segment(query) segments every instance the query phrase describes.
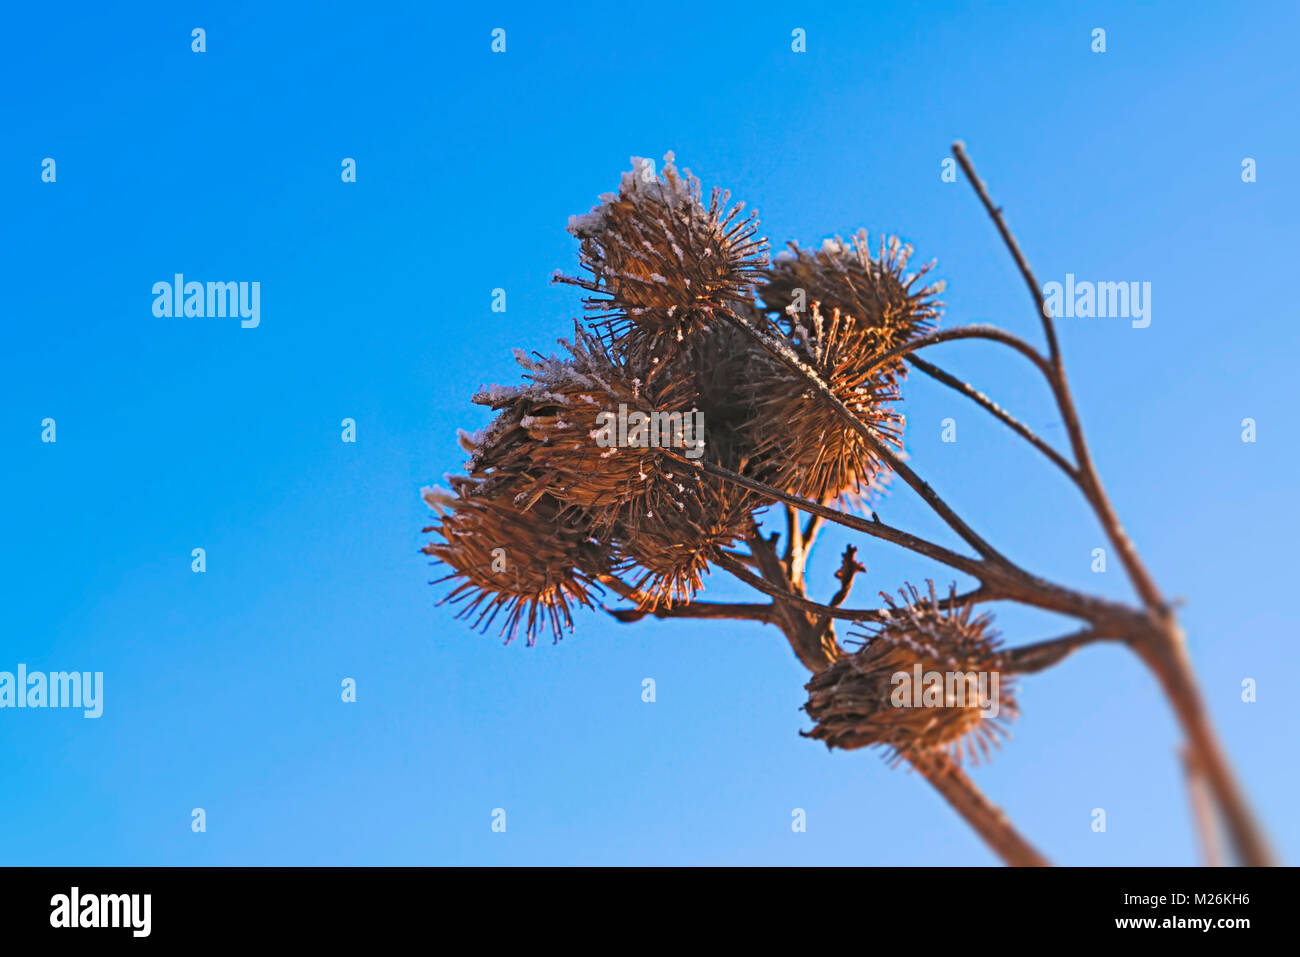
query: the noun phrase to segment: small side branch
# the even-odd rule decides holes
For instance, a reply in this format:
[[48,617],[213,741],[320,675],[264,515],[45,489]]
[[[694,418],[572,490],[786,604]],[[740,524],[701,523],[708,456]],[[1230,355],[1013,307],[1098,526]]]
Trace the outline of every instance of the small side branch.
[[1007,561],[1002,555],[967,524],[934,489],[903,461],[899,455],[876,435],[872,428],[855,415],[816,372],[800,359],[788,341],[768,334],[728,308],[720,311],[729,322],[750,336],[768,353],[806,383],[810,389],[847,425],[857,433],[877,457],[898,475],[947,524],[982,557],[992,560]]
[[[866,573],[866,568],[856,558],[857,548],[852,545],[847,545],[842,555],[841,567],[834,575],[840,582],[840,587],[828,602],[829,607],[838,609],[849,596],[857,573]],[[832,619],[829,614],[821,614],[814,627],[814,632],[819,640],[830,630]]]
[[1088,644],[1109,640],[1115,640],[1099,634],[1094,629],[1085,629],[1078,632],[1058,638],[1006,650],[1000,655],[1004,666],[1008,671],[1020,674],[1029,674],[1042,671],[1058,663],[1078,649]]
[[785,492],[773,487],[702,459],[690,460],[670,449],[664,449],[660,454],[686,467],[722,478],[739,486],[850,528],[896,544],[981,579],[988,572],[989,566],[978,559],[965,556],[876,520],[869,521]]
[[868,370],[882,367],[899,358],[909,357],[918,350],[945,342],[968,339],[983,339],[1012,347],[1030,360],[1049,381],[1053,382],[1053,371],[1047,360],[1031,345],[1013,334],[994,326],[986,324],[971,324],[937,331],[912,339],[898,346],[881,353],[871,361]]
[[936,750],[915,755],[909,758],[912,764],[974,829],[1006,864],[1013,866],[1049,866],[1049,862],[1016,830],[1002,810],[990,802],[953,759],[945,752]]
[[1223,865],[1223,856],[1216,825],[1216,819],[1204,777],[1192,749],[1184,747],[1183,756],[1187,786],[1193,812],[1205,857],[1205,866],[1218,867]]
[[908,356],[908,362],[920,371],[966,396],[985,409],[1036,448],[1066,474],[1076,485],[1080,484],[1080,477],[1074,466],[1058,452],[1022,423],[1004,410],[995,402],[983,393],[942,369],[915,356]]
[[645,610],[635,608],[625,609],[604,607],[607,613],[620,623],[633,623],[648,617],[660,619],[695,619],[756,621],[766,624],[776,624],[776,612],[772,603],[728,603],[695,601],[690,603]]

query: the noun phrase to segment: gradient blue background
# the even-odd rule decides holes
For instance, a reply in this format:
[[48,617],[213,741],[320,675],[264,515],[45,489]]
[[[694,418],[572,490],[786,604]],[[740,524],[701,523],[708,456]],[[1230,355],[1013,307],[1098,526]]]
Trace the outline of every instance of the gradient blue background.
[[[512,347],[551,351],[580,309],[575,291],[548,281],[577,262],[565,222],[615,186],[631,155],[664,155],[755,205],[776,244],[865,228],[900,232],[948,283],[945,325],[991,320],[1037,340],[1037,323],[1020,280],[969,186],[939,178],[952,139],[963,137],[1041,277],[1152,282],[1152,326],[1136,331],[1124,320],[1062,320],[1061,337],[1085,425],[1113,500],[1163,589],[1178,597],[1207,702],[1262,818],[1285,858],[1297,858],[1295,511],[1297,303],[1288,291],[1297,252],[1297,8],[1292,4],[1167,4],[841,5],[794,13],[786,4],[580,5],[134,4],[13,7],[0,40],[5,105],[0,168],[5,349],[0,350],[4,609],[0,669],[104,671],[105,713],[0,710],[0,864],[788,863],[992,864],[992,855],[924,782],[865,753],[833,753],[802,738],[805,674],[776,630],[738,623],[617,623],[589,613],[560,645],[503,647],[438,608],[419,529],[429,517],[418,490],[463,464],[454,432],[488,421],[468,397],[483,383],[517,381]],[[1051,858],[1076,865],[1198,862],[1172,719],[1150,676],[1122,649],[1092,649],[1023,684],[1015,739],[976,779]],[[1101,533],[1059,473],[956,394],[916,377],[905,391],[912,463],[1001,548],[1037,572],[1116,597],[1129,594],[1116,561],[1103,576],[1088,570]],[[951,344],[930,353],[1059,442],[1063,434],[1043,387],[1014,355],[985,344]],[[179,271],[191,279],[261,281],[262,323],[153,317],[151,285]],[[868,540],[855,601],[944,570]],[[1048,615],[995,608],[1009,641],[1040,639],[1070,627]],[[951,540],[902,488],[879,506],[884,520]],[[810,572],[816,596],[829,596],[843,535],[828,533]],[[508,30],[508,53],[489,52],[491,28]],[[340,703],[342,678],[358,680],[359,702]],[[340,182],[341,158],[357,159],[359,182]],[[357,419],[358,444],[339,441],[343,417]],[[44,417],[58,420],[58,444],[40,443]],[[940,442],[940,420],[957,419],[958,443]],[[1239,701],[1244,677],[1258,680],[1258,703]],[[190,52],[192,27],[207,29],[207,53]],[[1242,418],[1258,420],[1258,443],[1240,441]],[[807,30],[808,53],[790,52],[792,28]],[[708,597],[744,595],[717,575]],[[39,180],[45,156],[57,159],[57,184]],[[508,832],[489,830],[494,807],[508,810]],[[207,810],[207,833],[190,832],[193,807]],[[508,290],[508,312],[490,311],[493,288]],[[1240,181],[1246,156],[1258,160],[1258,183]],[[658,702],[641,702],[642,678],[657,680]],[[189,570],[196,546],[207,549],[207,574]],[[1089,50],[1096,26],[1109,34],[1104,56]],[[795,807],[807,809],[808,833],[791,833]],[[1094,807],[1108,811],[1106,834],[1089,828]]]

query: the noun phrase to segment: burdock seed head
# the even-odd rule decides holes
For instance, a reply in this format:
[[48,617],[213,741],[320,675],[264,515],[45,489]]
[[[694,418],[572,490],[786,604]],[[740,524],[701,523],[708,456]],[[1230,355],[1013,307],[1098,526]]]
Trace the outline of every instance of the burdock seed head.
[[[799,357],[868,428],[881,445],[900,452],[904,418],[894,407],[906,369],[899,358],[880,364],[881,354],[929,330],[939,314],[941,284],[916,286],[931,266],[925,266],[915,274],[904,274],[912,251],[896,238],[881,241],[877,258],[870,257],[866,233],[861,231],[853,241],[827,240],[815,253],[793,244],[768,267],[758,293]],[[749,428],[757,461],[766,464],[768,481],[785,491],[822,502],[841,497],[849,506],[861,507],[871,492],[881,490],[889,474],[877,450],[784,365],[774,361],[756,361],[743,387],[756,411]]]
[[[527,383],[518,387],[493,386],[473,399],[500,412],[488,431],[474,443],[468,467],[471,476],[510,475],[526,508],[541,495],[549,495],[567,508],[583,510],[595,535],[629,514],[677,494],[677,483],[666,477],[663,450],[679,438],[704,441],[693,413],[694,385],[684,377],[664,375],[662,368],[635,368],[628,358],[615,355],[594,337],[576,328],[574,342],[563,344],[570,354],[565,358],[532,358],[516,352]],[[638,416],[645,427],[637,432]]]
[[754,512],[765,503],[756,495],[708,475],[702,475],[683,466],[665,473],[673,491],[653,496],[628,511],[614,531],[612,542],[616,556],[627,560],[633,584],[643,594],[642,609],[691,601],[703,584],[703,577],[723,549],[747,538],[755,531]]
[[572,611],[575,606],[591,606],[590,585],[606,563],[605,550],[588,539],[580,523],[562,515],[561,505],[547,496],[540,496],[524,509],[518,486],[502,478],[481,479],[452,477],[453,492],[425,489],[425,501],[439,513],[441,521],[423,531],[436,533],[442,540],[429,543],[421,550],[449,566],[453,571],[434,583],[455,580],[457,585],[440,601],[462,605],[456,617],[477,616],[474,625],[486,630],[500,613],[505,615],[501,632],[509,643],[522,626],[529,646],[541,632],[549,631],[557,642],[564,630],[572,630]]
[[[861,505],[871,491],[883,488],[888,469],[871,443],[847,423],[801,377],[782,364],[765,356],[756,357],[740,387],[752,406],[752,417],[745,427],[759,474],[781,490],[820,502],[842,498],[851,506]],[[892,405],[900,398],[897,377],[889,368],[872,368],[870,359],[884,347],[881,334],[854,316],[835,309],[828,316],[814,300],[809,315],[795,322],[789,336],[796,354],[867,427],[881,445],[901,451],[904,418]]]
[[760,237],[755,213],[742,217],[743,202],[729,206],[730,194],[715,187],[707,205],[703,202],[699,180],[686,171],[677,171],[672,152],[666,154],[662,174],[655,176],[653,161],[633,156],[633,169],[623,174],[618,192],[602,195],[601,202],[587,214],[571,217],[568,229],[581,240],[580,262],[590,277],[557,276],[555,280],[576,285],[594,294],[585,301],[594,323],[625,353],[666,359],[693,331],[716,322],[715,311],[752,301],[754,284],[766,262],[767,239]]
[[1009,674],[1002,672],[997,639],[988,615],[973,616],[973,606],[955,601],[955,590],[941,603],[931,581],[926,598],[909,584],[898,603],[887,597],[891,613],[889,620],[864,636],[862,648],[826,667],[805,686],[811,695],[805,709],[818,724],[806,735],[825,741],[829,747],[852,748],[882,746],[894,761],[928,750],[948,749],[959,763],[964,756],[989,758],[991,750],[1006,733],[1003,723],[1017,712]]
[[765,273],[758,292],[766,309],[791,330],[810,314],[813,302],[819,302],[825,315],[836,309],[854,318],[860,330],[876,334],[868,346],[896,346],[932,329],[943,304],[934,298],[943,290],[943,283],[917,285],[934,265],[929,263],[910,275],[905,272],[913,249],[895,237],[881,238],[877,257],[871,258],[866,231],[860,231],[853,240],[827,239],[818,250],[810,252],[791,242],[789,251],[779,254]]

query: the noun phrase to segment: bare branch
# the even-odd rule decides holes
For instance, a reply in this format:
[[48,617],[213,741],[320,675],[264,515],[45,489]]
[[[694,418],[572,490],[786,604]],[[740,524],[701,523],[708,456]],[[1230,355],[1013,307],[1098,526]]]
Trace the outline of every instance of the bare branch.
[[1138,556],[1105,493],[1090,454],[1066,379],[1053,320],[1038,282],[1003,217],[1000,208],[996,207],[965,152],[964,144],[957,142],[953,147],[955,155],[1003,239],[1028,287],[1041,321],[1048,344],[1051,366],[1050,379],[1077,464],[1081,487],[1098,516],[1109,539],[1119,555],[1128,575],[1144,604],[1151,610],[1164,609],[1164,602],[1158,588]]
[[776,624],[777,615],[772,603],[726,603],[697,601],[684,604],[645,610],[635,608],[619,609],[602,606],[613,618],[623,623],[637,622],[648,616],[660,619],[700,619],[757,621],[766,624]]
[[803,599],[799,589],[791,581],[777,554],[775,546],[777,535],[767,538],[756,532],[748,541],[752,553],[757,560],[763,577],[752,576],[746,569],[730,567],[730,560],[724,556],[719,558],[719,564],[753,587],[770,594],[775,598],[776,612],[783,624],[783,629],[797,657],[810,671],[817,672],[837,656],[840,650],[835,646],[827,647],[814,635],[808,619],[796,609],[795,603]]
[[[688,467],[725,479],[737,485],[793,506],[836,523],[901,546],[981,579],[991,567],[986,563],[960,554],[879,521],[869,521],[788,493],[702,459],[690,460],[671,449],[662,449],[660,454]],[[1014,567],[1003,559],[1006,568]]]
[[1019,246],[965,152],[964,145],[958,141],[952,149],[1004,241],[1024,279],[1040,317],[1049,348],[1054,394],[1069,436],[1083,490],[1148,612],[1148,626],[1131,636],[1134,649],[1160,681],[1191,747],[1197,767],[1211,788],[1242,863],[1253,866],[1271,865],[1272,855],[1265,838],[1253,816],[1212,727],[1187,655],[1184,637],[1172,613],[1121,524],[1105,492],[1093,463],[1067,382],[1052,317],[1040,287]]
[[797,581],[797,577],[793,572],[796,562],[802,560],[804,549],[802,531],[800,527],[801,517],[797,510],[787,504],[784,508],[787,526],[787,534],[786,547],[782,559],[783,563],[792,570],[791,577],[792,581]]
[[1005,223],[1000,208],[995,206],[984,183],[979,177],[966,153],[964,143],[958,141],[953,144],[954,154],[1006,244],[1030,292],[1041,320],[1048,346],[1052,367],[1059,369],[1061,365],[1059,346],[1050,311],[1047,306],[1040,286],[1021,251],[1018,243]]
[[1008,671],[1020,674],[1029,674],[1039,672],[1058,663],[1079,648],[1087,644],[1114,639],[1108,638],[1090,628],[1061,637],[1005,650],[999,655],[1003,666]]
[[1070,462],[1018,420],[1013,417],[983,393],[940,368],[914,356],[908,356],[908,362],[921,371],[970,398],[1029,442],[1056,465],[1078,486],[1081,481],[1078,472]]
[[867,371],[886,365],[895,358],[908,357],[920,349],[950,341],[969,339],[983,339],[1010,346],[1030,359],[1049,381],[1053,382],[1053,371],[1048,362],[1034,347],[1015,335],[992,325],[982,324],[972,324],[937,331],[915,338],[882,353],[872,359]]
[[[840,587],[829,601],[830,608],[839,608],[848,597],[857,573],[866,573],[866,568],[856,558],[857,548],[852,545],[847,545],[842,555],[841,567],[835,574],[840,583]],[[819,640],[831,629],[832,617],[823,613],[814,626],[815,633]]]
[[879,439],[870,427],[853,413],[812,369],[802,362],[787,340],[783,341],[762,331],[731,310],[721,310],[724,317],[749,335],[771,355],[807,384],[848,426],[858,433],[876,456],[903,479],[954,531],[983,557],[995,560],[1005,560],[1002,555],[980,536],[916,473],[886,444]]
[[1013,866],[1049,866],[1049,862],[1017,832],[1003,811],[990,802],[951,757],[946,752],[936,750],[909,756],[910,762],[962,816],[1006,863]]
[[1182,752],[1186,776],[1186,783],[1194,817],[1204,853],[1206,866],[1217,867],[1223,865],[1223,859],[1215,817],[1204,775],[1198,765],[1194,751],[1186,746]]

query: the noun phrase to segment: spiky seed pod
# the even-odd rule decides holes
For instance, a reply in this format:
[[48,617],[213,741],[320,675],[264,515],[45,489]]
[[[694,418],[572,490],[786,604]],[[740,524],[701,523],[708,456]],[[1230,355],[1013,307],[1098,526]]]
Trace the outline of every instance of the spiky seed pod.
[[730,206],[730,193],[714,188],[707,207],[702,200],[700,181],[687,171],[677,172],[672,152],[667,153],[662,174],[656,177],[652,161],[633,156],[633,170],[623,174],[618,193],[603,194],[601,203],[585,215],[571,217],[568,230],[581,241],[580,261],[590,277],[555,276],[555,280],[575,285],[595,294],[584,301],[594,324],[622,352],[646,361],[671,355],[688,336],[715,322],[714,311],[752,301],[754,284],[766,262],[767,240],[759,236],[756,214],[742,216],[743,202]]
[[564,518],[560,504],[545,496],[533,500],[527,508],[522,507],[520,490],[509,482],[495,478],[486,480],[458,477],[451,479],[453,493],[425,489],[425,501],[438,512],[442,521],[423,530],[438,534],[442,540],[429,543],[421,550],[449,566],[453,571],[433,584],[455,579],[456,585],[439,603],[461,604],[457,618],[477,615],[474,625],[486,631],[501,612],[505,615],[501,633],[509,644],[522,626],[528,646],[534,644],[538,635],[549,630],[556,642],[573,625],[572,612],[577,605],[591,607],[590,589],[597,574],[609,563],[604,550],[588,540],[580,522]]
[[[754,512],[767,503],[749,491],[737,488],[717,478],[690,470],[681,464],[673,471],[664,473],[674,490],[666,495],[658,492],[639,503],[637,509],[627,508],[611,539],[617,554],[638,566],[639,576],[632,569],[632,583],[644,594],[643,609],[690,601],[703,585],[703,576],[720,552],[753,534],[755,529]],[[719,451],[715,442],[709,451],[716,457]]]
[[889,599],[891,619],[865,635],[866,641],[859,650],[830,664],[805,686],[811,695],[805,709],[818,724],[806,735],[844,749],[881,745],[895,762],[923,750],[948,749],[956,760],[986,758],[1006,733],[1004,722],[1017,713],[1010,675],[1002,671],[997,638],[988,615],[973,616],[973,606],[955,601],[955,589],[941,603],[931,581],[926,598],[909,584],[900,604]]
[[[684,344],[685,348],[666,363],[665,375],[693,382],[699,407],[703,410],[711,436],[716,436],[715,445],[725,445],[732,458],[718,463],[738,471],[745,471],[741,463],[752,456],[753,450],[746,446],[744,427],[753,416],[752,398],[740,386],[751,377],[757,364],[768,361],[767,354],[750,335],[729,324],[718,324],[702,330]],[[734,310],[745,321],[761,328],[764,323],[761,315],[754,306],[741,304]]]
[[684,442],[704,441],[692,381],[663,373],[663,369],[638,370],[613,355],[594,337],[578,329],[573,343],[564,343],[571,356],[533,359],[516,352],[528,383],[520,388],[493,387],[474,399],[501,412],[496,421],[474,445],[468,468],[472,476],[511,475],[526,508],[542,494],[585,513],[595,534],[605,531],[629,510],[643,510],[645,503],[677,495],[675,484],[664,476],[663,449],[685,450]]
[[852,241],[826,240],[818,250],[810,252],[790,242],[790,251],[782,253],[771,262],[758,291],[766,309],[790,330],[807,317],[816,301],[826,315],[836,309],[855,318],[859,330],[875,332],[868,346],[896,346],[932,329],[943,304],[934,297],[943,291],[943,283],[917,285],[934,265],[929,262],[912,275],[905,272],[913,249],[895,237],[881,238],[877,258],[871,258],[866,231],[860,231]]
[[[821,502],[841,498],[851,506],[862,506],[871,491],[883,488],[888,469],[867,440],[849,425],[808,385],[808,381],[771,357],[756,357],[740,388],[754,411],[745,429],[761,474],[768,483],[793,494]],[[808,318],[795,323],[790,339],[797,355],[870,430],[882,445],[901,451],[904,419],[892,404],[900,398],[896,376],[886,368],[870,369],[869,358],[881,349],[879,332],[837,309],[826,315],[814,300]]]

